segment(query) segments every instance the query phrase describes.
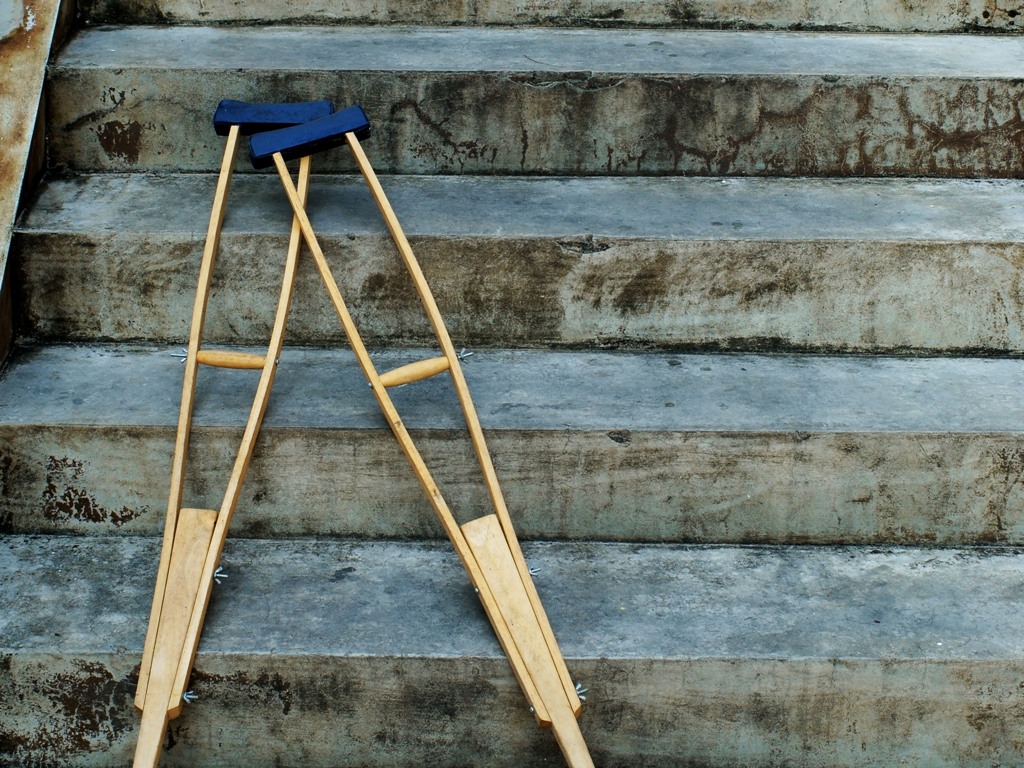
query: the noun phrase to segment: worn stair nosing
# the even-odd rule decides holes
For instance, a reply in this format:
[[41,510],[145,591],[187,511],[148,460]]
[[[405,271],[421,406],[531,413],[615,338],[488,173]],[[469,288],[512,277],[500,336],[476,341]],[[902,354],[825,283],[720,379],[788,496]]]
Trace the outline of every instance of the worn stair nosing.
[[[1024,237],[1019,211],[1024,204],[1024,181],[907,178],[565,177],[452,176],[384,176],[380,180],[408,236],[426,238],[562,239],[570,249],[580,236],[627,241],[658,240],[798,242],[854,242],[1017,243]],[[109,173],[50,180],[15,229],[22,238],[61,234],[80,237],[113,232],[141,237],[171,234],[202,236],[197,230],[212,198],[216,178],[209,174],[139,174]],[[383,235],[387,231],[360,177],[344,175],[313,175],[308,211],[316,233],[322,237]],[[224,226],[224,236],[287,233],[291,213],[276,176],[244,174],[234,179]]]
[[[867,353],[1018,354],[1024,351],[1024,306],[1012,289],[1020,260],[1022,182],[902,179],[564,178],[392,177],[383,178],[454,333],[466,344],[492,346],[617,346]],[[207,175],[90,175],[51,182],[20,227],[13,251],[20,272],[24,337],[40,340],[172,341],[186,336],[213,179]],[[344,294],[358,313],[362,330],[373,343],[420,344],[430,336],[417,301],[399,290],[398,259],[363,184],[352,177],[317,176],[310,212]],[[241,176],[229,203],[206,339],[254,343],[265,338],[277,292],[290,214],[274,178]],[[309,262],[301,263],[289,340],[300,345],[345,343]]]
[[[735,354],[727,355],[656,352],[478,349],[465,359],[464,370],[485,427],[496,430],[630,430],[634,431],[1012,433],[1024,431],[1024,401],[1018,396],[1024,380],[1024,360],[978,358]],[[176,423],[181,380],[178,346],[95,345],[46,345],[24,350],[6,368],[0,393],[0,424],[33,424],[170,426]],[[290,348],[283,352],[266,427],[381,428],[384,424],[351,352],[344,348]],[[245,421],[255,377],[252,372],[205,369],[195,418],[198,426],[234,426]],[[458,408],[443,377],[393,390],[392,395],[411,429],[450,429],[461,425]],[[428,349],[384,349],[373,353],[382,371],[431,355]]]
[[98,67],[212,70],[265,67],[269,45],[275,70],[473,72],[544,72],[641,75],[648,74],[876,76],[1014,78],[1024,76],[1024,41],[1019,37],[681,30],[572,30],[541,28],[407,27],[218,27],[116,26],[95,28],[68,43],[54,64],[57,70]]
[[[978,548],[695,546],[594,542],[527,542],[526,559],[538,569],[537,585],[568,659],[858,659],[968,662],[1019,658],[1024,652],[1024,588],[1024,557],[1020,548]],[[250,540],[231,538],[222,563],[229,576],[217,589],[200,652],[215,654],[486,657],[502,653],[447,542],[370,542],[344,539]],[[123,648],[138,653],[159,541],[156,537],[9,536],[0,541],[0,582],[11,599],[0,634],[0,649],[7,653],[104,654]],[[260,634],[245,631],[255,615],[263,618]],[[52,609],[68,595],[76,595],[59,613]]]

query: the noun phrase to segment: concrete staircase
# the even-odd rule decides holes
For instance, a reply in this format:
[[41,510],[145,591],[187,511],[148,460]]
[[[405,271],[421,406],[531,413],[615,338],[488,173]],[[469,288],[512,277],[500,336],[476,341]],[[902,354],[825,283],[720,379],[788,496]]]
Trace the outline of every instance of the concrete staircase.
[[[81,8],[83,26],[52,63],[47,90],[50,177],[15,233],[19,342],[0,383],[0,766],[121,766],[130,763],[139,719],[132,704],[163,519],[187,325],[221,144],[209,122],[219,98],[361,102],[375,126],[366,148],[422,262],[456,343],[471,353],[465,367],[517,527],[571,671],[589,690],[581,724],[598,766],[1010,766],[1024,764],[1024,289],[1023,285],[1024,40],[1013,33],[1018,9],[989,2],[862,3],[594,2],[267,3],[205,2],[98,0]],[[551,735],[537,729],[471,589],[367,391],[309,262],[300,276],[286,352],[227,549],[191,684],[200,699],[170,726],[164,766],[534,766],[563,764]],[[423,356],[428,331],[373,205],[344,151],[316,158],[310,213],[358,321],[385,368]],[[274,176],[244,172],[234,184],[206,340],[253,349],[265,342],[291,217]],[[202,371],[187,504],[217,507],[256,380],[251,372]],[[484,498],[447,384],[435,379],[395,391],[396,401],[463,520],[483,510]]]

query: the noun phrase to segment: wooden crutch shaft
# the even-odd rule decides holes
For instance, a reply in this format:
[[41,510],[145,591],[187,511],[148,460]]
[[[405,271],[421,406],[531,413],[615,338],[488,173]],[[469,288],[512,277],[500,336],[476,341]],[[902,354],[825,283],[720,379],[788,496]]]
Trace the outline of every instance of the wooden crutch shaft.
[[160,559],[134,705],[140,709],[144,707],[150,667],[159,624],[178,515],[181,504],[184,482],[184,469],[190,434],[192,409],[195,393],[198,356],[207,309],[214,264],[219,247],[220,238],[240,135],[238,127],[232,126],[226,141],[203,252],[192,319],[173,457],[169,497]]
[[497,609],[505,620],[524,663],[524,667],[546,708],[551,727],[567,761],[571,768],[593,768],[593,764],[569,701],[564,695],[555,660],[541,631],[541,623],[517,569],[500,524],[495,515],[488,515],[466,523],[462,527],[468,544],[479,565],[495,599]]
[[[293,224],[279,302],[267,355],[261,358],[263,370],[225,497],[218,514],[209,543],[196,565],[200,569],[195,588],[195,598],[188,615],[183,617],[186,629],[174,662],[173,685],[169,694],[172,703],[180,700],[192,668],[215,571],[221,556],[227,532],[268,400],[283,342],[285,327],[291,304],[297,263],[302,241],[301,234]],[[212,269],[227,193],[227,184],[219,184],[215,200],[216,229],[208,238],[208,258],[204,258],[194,317],[200,324],[198,329],[194,327],[190,339],[190,352],[186,364],[186,384],[172,475],[172,489],[177,488],[177,497],[172,496],[173,512],[168,512],[168,529],[172,521],[177,529],[181,489],[195,387],[196,369],[202,355],[194,350],[201,342],[201,332],[205,311]],[[161,607],[171,597],[167,574],[175,545],[173,539],[170,546],[164,546],[156,593]],[[151,647],[145,655],[136,696],[136,705],[145,712],[149,699],[147,692],[154,651]],[[161,633],[169,630],[161,615],[151,618],[147,636],[155,646]],[[309,183],[309,161],[300,166],[299,193],[304,205]],[[230,133],[226,153],[234,154],[236,143]],[[176,717],[181,706],[169,706],[169,718]],[[229,175],[232,164],[226,163]]]
[[[479,594],[500,642],[539,721],[556,729],[556,738],[570,766],[581,768],[593,765],[575,719],[580,707],[574,685],[563,678],[564,662],[525,565],[520,569],[516,556],[523,558],[513,531],[514,551],[508,542],[511,525],[503,526],[495,515],[493,529],[502,542],[499,549],[504,553],[497,564],[482,561],[493,558],[490,550],[474,551],[457,525],[394,407],[360,337],[306,214],[300,205],[283,157],[276,153],[274,160],[294,213],[352,347],[390,426],[440,519]],[[507,584],[518,584],[517,592],[521,597],[522,616],[529,615],[534,634],[527,640],[517,637],[507,621],[501,597],[491,585],[494,570],[503,577],[496,580],[503,590]],[[447,341],[447,334],[435,305],[436,325]],[[448,364],[453,373],[459,363],[449,340],[452,356]],[[433,304],[428,288],[423,302]],[[542,680],[548,695],[542,693],[537,681]],[[475,419],[475,410],[471,410],[466,420]],[[472,409],[467,387],[464,394]],[[493,572],[490,579],[485,574],[485,568]]]
[[[209,601],[209,596],[216,570],[220,562],[228,531],[253,452],[265,412],[276,373],[292,299],[296,272],[302,241],[301,231],[293,219],[281,291],[266,359],[233,468],[219,512],[211,543],[203,568],[200,593],[194,607],[186,636],[175,685],[183,691],[190,675]],[[300,163],[297,195],[301,207],[306,205],[310,174],[310,160],[307,156]]]
[[[283,104],[254,104],[225,100],[220,103],[214,116],[215,131],[227,137],[202,257],[191,326],[173,458],[165,528],[135,702],[143,712],[140,742],[137,751],[143,764],[158,762],[160,741],[168,719],[177,716],[181,706],[181,697],[190,673],[212,582],[213,570],[207,567],[212,556],[219,560],[224,541],[210,547],[214,536],[223,537],[237,498],[237,489],[229,502],[231,487],[220,512],[202,511],[203,536],[178,540],[194,528],[195,510],[181,510],[181,504],[198,365],[202,363],[234,367],[263,369],[262,381],[272,382],[291,298],[295,264],[302,240],[294,226],[282,296],[273,334],[272,354],[258,361],[245,353],[203,352],[201,347],[214,263],[217,254],[240,136],[317,119],[332,114],[333,106],[329,101]],[[308,163],[300,173],[301,195],[304,203],[309,174]],[[270,387],[267,383],[256,421],[261,420]],[[151,684],[154,673],[159,677],[158,684]],[[182,547],[187,550],[187,561],[183,561]]]
[[181,697],[174,686],[178,665],[178,657],[197,594],[201,590],[200,570],[210,543],[217,515],[215,510],[183,509],[178,513],[178,522],[167,579],[167,593],[162,603],[160,622],[161,630],[157,635],[134,762],[134,768],[154,768],[157,764],[168,721],[178,715],[182,704]]
[[531,577],[503,497],[479,420],[458,356],[428,284],[394,211],[356,135],[348,132],[346,139],[359,168],[384,219],[385,223],[415,285],[443,353],[449,362],[450,372],[469,432],[472,445],[494,508],[505,534],[516,565],[538,617],[548,646],[557,664],[564,691],[577,716],[582,706]]
[[527,697],[533,703],[537,720],[546,727],[551,722],[544,705],[529,675],[524,673],[525,665],[486,580],[467,544],[464,536],[398,413],[379,376],[348,310],[304,209],[300,203],[296,189],[283,158],[278,154],[274,158],[285,191],[330,298],[359,364],[394,435],[452,544],[489,615],[493,616],[492,625],[514,669]]

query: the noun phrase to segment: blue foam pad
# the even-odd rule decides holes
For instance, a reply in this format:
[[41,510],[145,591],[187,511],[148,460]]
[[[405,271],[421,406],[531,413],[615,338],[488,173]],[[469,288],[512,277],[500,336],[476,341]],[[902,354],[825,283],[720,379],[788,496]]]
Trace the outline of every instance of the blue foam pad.
[[309,102],[289,103],[252,103],[225,99],[220,102],[215,112],[213,120],[215,130],[218,135],[226,136],[233,125],[239,125],[242,135],[250,135],[265,131],[275,130],[319,119],[332,114],[334,110],[332,102],[326,100]]
[[249,143],[251,160],[254,168],[264,168],[273,164],[273,155],[280,152],[286,161],[334,148],[346,142],[345,134],[352,133],[360,140],[370,137],[370,122],[362,108],[356,104],[321,119],[282,129],[253,135]]

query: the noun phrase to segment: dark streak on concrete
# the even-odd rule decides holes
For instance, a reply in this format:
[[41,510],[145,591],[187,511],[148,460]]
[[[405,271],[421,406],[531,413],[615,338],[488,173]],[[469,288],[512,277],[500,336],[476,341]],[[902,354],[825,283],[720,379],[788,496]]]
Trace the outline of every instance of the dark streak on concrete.
[[293,702],[296,697],[303,698],[306,691],[294,691],[292,682],[277,672],[261,671],[255,674],[250,674],[245,670],[226,675],[205,672],[198,666],[193,670],[188,687],[202,697],[205,691],[215,692],[216,697],[227,705],[254,708],[279,707],[281,716],[287,716],[292,713]]
[[12,492],[13,457],[0,450],[0,534],[14,533],[14,514],[9,502]]
[[995,543],[1005,542],[1008,538],[1007,526],[1004,519],[1008,510],[1018,505],[1013,496],[1020,497],[1024,472],[1024,450],[1016,447],[1006,447],[998,450],[993,457],[993,462],[990,477],[991,482],[986,511],[986,540]]
[[110,159],[131,163],[135,163],[139,161],[143,127],[139,122],[131,121],[124,123],[118,121],[109,121],[96,128],[97,136],[100,144]]
[[47,711],[40,713],[40,724],[38,728],[19,732],[0,723],[0,765],[35,766],[60,766],[73,764],[75,756],[105,750],[134,729],[133,709],[134,683],[130,678],[116,679],[108,668],[100,663],[78,659],[72,660],[72,670],[66,670],[32,681],[19,682],[12,678],[13,655],[0,656],[0,670],[8,674],[0,675],[0,700],[23,700],[26,696],[41,697]]
[[81,480],[84,472],[84,465],[81,460],[50,456],[46,468],[46,484],[43,493],[43,514],[52,521],[71,520],[94,523],[112,523],[116,528],[146,513],[146,509],[134,510],[125,506],[118,510],[110,510],[103,507],[88,491],[73,484]]

